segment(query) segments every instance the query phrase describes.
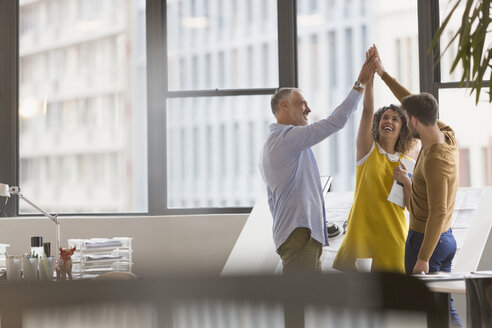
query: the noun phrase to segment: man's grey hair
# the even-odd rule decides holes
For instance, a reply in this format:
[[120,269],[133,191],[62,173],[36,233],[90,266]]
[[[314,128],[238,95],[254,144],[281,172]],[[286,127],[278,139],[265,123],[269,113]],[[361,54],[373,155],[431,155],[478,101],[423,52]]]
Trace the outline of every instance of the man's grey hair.
[[289,87],[282,87],[284,88],[280,88],[272,95],[270,105],[274,116],[276,116],[279,108],[280,102],[284,100],[289,97],[294,91],[301,91],[297,88]]

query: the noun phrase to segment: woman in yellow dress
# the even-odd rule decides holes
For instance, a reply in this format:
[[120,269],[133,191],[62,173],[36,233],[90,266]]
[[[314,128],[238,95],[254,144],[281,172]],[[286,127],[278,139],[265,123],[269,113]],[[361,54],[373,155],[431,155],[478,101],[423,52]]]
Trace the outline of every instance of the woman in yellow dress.
[[[408,231],[408,223],[403,208],[387,200],[390,191],[393,184],[393,170],[400,162],[401,157],[408,153],[413,146],[414,141],[407,127],[405,116],[398,106],[392,105],[380,109],[374,114],[373,78],[365,88],[362,114],[356,142],[357,153],[356,172],[356,182],[353,205],[348,217],[346,234],[334,261],[333,268],[343,271],[355,271],[355,258],[372,258],[372,271],[390,271],[404,273],[404,256],[405,242]],[[366,53],[366,57],[373,51],[377,51],[374,46]]]

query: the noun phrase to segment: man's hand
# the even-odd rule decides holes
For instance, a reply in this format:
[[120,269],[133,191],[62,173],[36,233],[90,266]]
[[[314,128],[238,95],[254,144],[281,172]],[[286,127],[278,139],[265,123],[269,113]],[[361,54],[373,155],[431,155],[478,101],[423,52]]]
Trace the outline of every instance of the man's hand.
[[377,49],[375,45],[373,45],[373,46],[375,53],[375,57],[376,55],[375,62],[376,66],[375,68],[376,72],[380,77],[385,71],[382,62],[381,58]]
[[375,55],[374,46],[372,46],[368,51],[366,54],[366,59],[364,64],[363,65],[358,78],[358,81],[365,85],[369,82],[374,75],[376,66],[375,59]]
[[[370,58],[373,56],[375,56],[375,50],[373,46],[366,51],[366,61],[371,59]],[[374,79],[374,73],[372,73],[368,82],[364,84],[367,86],[365,87],[373,87]],[[374,66],[374,71],[376,68],[376,66]],[[372,59],[375,60],[376,60],[376,58]]]
[[429,273],[429,262],[421,260],[422,259],[417,259],[417,261],[413,269],[413,274],[416,274]]

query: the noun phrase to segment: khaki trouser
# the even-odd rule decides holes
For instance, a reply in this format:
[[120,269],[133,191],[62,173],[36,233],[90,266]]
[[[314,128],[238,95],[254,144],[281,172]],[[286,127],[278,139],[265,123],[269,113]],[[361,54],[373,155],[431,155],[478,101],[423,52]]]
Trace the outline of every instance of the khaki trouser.
[[321,272],[321,263],[320,258],[322,251],[322,244],[311,238],[311,230],[308,228],[295,228],[284,243],[279,247],[278,251],[282,260],[284,274],[297,273],[310,273]]

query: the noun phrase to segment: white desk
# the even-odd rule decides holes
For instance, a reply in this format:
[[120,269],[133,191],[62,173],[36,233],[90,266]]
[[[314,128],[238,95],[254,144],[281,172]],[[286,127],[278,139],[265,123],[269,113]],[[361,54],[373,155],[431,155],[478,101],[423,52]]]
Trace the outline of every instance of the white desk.
[[[466,294],[465,279],[482,278],[492,278],[492,271],[477,271],[475,272],[460,273],[448,275],[457,275],[456,279],[451,278],[447,280],[445,276],[443,280],[440,280],[439,278],[433,279],[428,276],[430,275],[424,276],[427,278],[422,279],[425,283],[428,288],[433,292],[443,293],[447,293]],[[419,279],[418,274],[415,278]]]
[[[459,188],[457,195],[452,227],[459,251],[456,256],[456,264],[452,271],[459,272],[472,271],[476,270],[484,248],[492,223],[491,210],[488,206],[492,203],[492,187],[484,188]],[[272,220],[266,195],[262,195],[256,203],[222,271],[222,275],[273,274],[280,265],[280,259],[276,251],[272,236]],[[347,218],[353,202],[353,192],[328,192],[325,197],[326,214],[329,222],[335,223],[341,227]],[[332,271],[332,263],[343,240],[344,234],[336,239],[330,240],[330,246],[324,247],[322,257],[322,265],[323,271]],[[477,215],[477,224],[472,225],[475,219]],[[467,234],[468,230],[472,230],[469,237]],[[484,223],[479,225],[479,221]]]
[[452,280],[450,281],[436,281],[426,282],[426,286],[433,292],[442,293],[447,293],[466,294],[466,290],[465,281],[463,280]]
[[[421,279],[429,289],[431,292],[435,293],[435,300],[438,304],[438,308],[445,312],[450,313],[450,294],[454,293],[459,294],[466,294],[466,287],[464,277],[462,279],[454,280],[431,280]],[[444,317],[443,327],[449,326],[450,319],[448,315],[445,319]]]
[[[462,279],[452,280],[426,280],[427,278],[423,279],[426,285],[432,292],[436,293],[436,300],[440,308],[449,307],[449,295],[453,293],[456,294],[463,294],[467,296],[467,302],[471,302],[471,304],[467,305],[467,310],[466,314],[468,323],[477,319],[478,321],[474,323],[478,326],[484,326],[484,323],[481,318],[484,318],[480,314],[483,309],[485,305],[480,302],[474,303],[478,301],[477,297],[467,295],[467,289],[465,280],[473,279],[488,278],[488,279],[492,278],[492,271],[484,271],[480,272],[476,272],[464,274]],[[468,292],[472,295],[476,294],[473,287]],[[489,326],[490,320],[485,326]]]

